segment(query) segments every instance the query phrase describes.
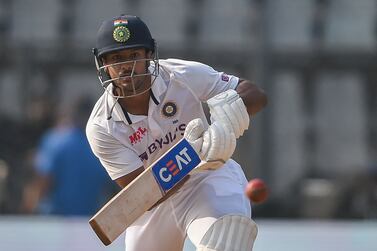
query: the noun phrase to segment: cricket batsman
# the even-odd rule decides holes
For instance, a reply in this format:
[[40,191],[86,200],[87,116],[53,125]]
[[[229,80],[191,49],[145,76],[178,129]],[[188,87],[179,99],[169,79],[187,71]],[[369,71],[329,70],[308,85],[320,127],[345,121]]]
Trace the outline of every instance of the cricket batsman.
[[[185,239],[189,238],[198,250],[229,251],[234,250],[241,251],[252,250],[257,233],[257,226],[251,218],[250,202],[243,192],[247,182],[241,166],[231,158],[236,146],[236,141],[249,126],[249,118],[265,107],[268,101],[264,92],[250,81],[220,72],[202,63],[177,59],[159,59],[156,44],[147,26],[138,16],[122,15],[103,22],[98,30],[96,46],[93,50],[99,79],[105,91],[96,104],[87,123],[86,133],[92,149],[103,165],[111,178],[123,188],[139,175],[147,167],[162,155],[184,136],[199,154],[202,160],[211,161],[222,161],[223,165],[215,170],[203,170],[190,175],[189,179],[173,193],[145,213],[125,230],[125,251],[175,251],[182,250]],[[210,109],[211,123],[208,124],[201,102],[206,102]]]

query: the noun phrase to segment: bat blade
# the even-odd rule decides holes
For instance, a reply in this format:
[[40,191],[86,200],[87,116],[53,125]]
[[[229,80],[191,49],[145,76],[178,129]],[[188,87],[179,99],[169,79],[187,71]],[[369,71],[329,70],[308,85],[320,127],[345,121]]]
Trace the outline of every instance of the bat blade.
[[89,223],[101,241],[106,245],[110,244],[130,225],[139,217],[156,203],[164,195],[154,177],[150,169],[147,169],[136,179],[126,187],[124,188],[99,210],[89,221]]
[[173,146],[169,151],[162,156],[149,167],[127,186],[124,188],[107,203],[90,219],[89,223],[101,241],[106,245],[110,244],[129,226],[162,198],[174,187],[190,173],[194,168],[205,169],[205,167],[211,168],[215,165],[220,165],[223,163],[215,162],[207,162],[201,161],[198,155],[189,143],[185,139],[181,139],[178,143]]

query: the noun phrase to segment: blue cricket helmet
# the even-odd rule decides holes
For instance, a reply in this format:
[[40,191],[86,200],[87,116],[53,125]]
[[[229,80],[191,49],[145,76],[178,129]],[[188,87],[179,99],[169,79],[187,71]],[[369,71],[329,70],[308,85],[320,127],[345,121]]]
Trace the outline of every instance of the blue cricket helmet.
[[148,27],[139,17],[130,15],[121,15],[108,20],[102,22],[97,34],[96,46],[93,50],[95,56],[100,57],[108,53],[131,48],[145,48],[154,52],[155,50],[155,41],[152,37]]

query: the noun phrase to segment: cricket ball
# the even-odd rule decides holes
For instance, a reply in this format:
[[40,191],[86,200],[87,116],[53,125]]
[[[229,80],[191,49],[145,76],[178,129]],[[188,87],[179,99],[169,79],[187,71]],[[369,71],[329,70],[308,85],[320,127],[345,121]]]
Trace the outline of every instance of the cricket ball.
[[251,201],[252,202],[257,204],[262,203],[267,199],[269,191],[265,183],[262,179],[255,178],[255,179],[250,180],[245,189],[245,193],[246,195]]

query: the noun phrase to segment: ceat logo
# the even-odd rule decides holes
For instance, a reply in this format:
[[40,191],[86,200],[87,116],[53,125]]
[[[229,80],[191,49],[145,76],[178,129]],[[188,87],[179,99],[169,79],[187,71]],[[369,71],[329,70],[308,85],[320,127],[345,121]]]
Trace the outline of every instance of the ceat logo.
[[188,149],[185,147],[178,153],[180,154],[175,155],[175,161],[173,160],[169,160],[166,164],[166,166],[161,168],[159,171],[159,176],[161,180],[165,182],[169,182],[172,178],[180,173],[182,169],[186,166],[191,162],[191,158],[187,152]]
[[145,135],[146,135],[147,130],[148,129],[139,127],[133,134],[129,136],[129,139],[132,145],[133,145],[140,142]]
[[199,156],[194,149],[186,139],[182,139],[174,146],[160,159],[155,163],[152,167],[153,174],[161,189],[166,192],[175,186],[179,182],[192,170],[202,161]]

